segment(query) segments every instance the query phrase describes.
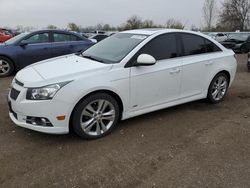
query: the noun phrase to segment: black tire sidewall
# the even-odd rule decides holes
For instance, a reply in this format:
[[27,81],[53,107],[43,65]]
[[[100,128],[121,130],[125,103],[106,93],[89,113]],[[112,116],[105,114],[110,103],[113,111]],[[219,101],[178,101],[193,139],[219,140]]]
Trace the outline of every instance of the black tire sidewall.
[[0,56],[0,60],[4,60],[5,61],[9,64],[10,68],[8,72],[6,74],[2,75],[0,75],[0,77],[6,77],[11,75],[14,71],[14,65],[12,61],[10,59],[3,56]]
[[[219,73],[214,77],[209,86],[207,97],[208,101],[213,104],[219,103],[224,100],[225,97],[227,93],[229,85],[229,80],[228,76],[224,73],[220,72],[222,73]],[[212,95],[212,87],[215,81],[218,77],[221,77],[219,76],[224,76],[227,80],[227,86],[225,95],[221,98],[223,99],[218,100],[214,100],[213,96]]]
[[[76,106],[73,112],[72,119],[72,125],[73,129],[77,135],[79,135],[81,138],[90,140],[91,139],[95,139],[103,137],[109,134],[114,129],[116,125],[119,120],[120,114],[119,110],[119,106],[116,100],[111,96],[105,93],[95,93],[91,95],[82,99]],[[116,114],[115,119],[112,125],[109,130],[102,134],[97,136],[94,136],[86,134],[82,129],[80,125],[80,117],[83,110],[87,105],[93,101],[97,100],[99,99],[103,99],[108,101],[114,105],[115,111]]]

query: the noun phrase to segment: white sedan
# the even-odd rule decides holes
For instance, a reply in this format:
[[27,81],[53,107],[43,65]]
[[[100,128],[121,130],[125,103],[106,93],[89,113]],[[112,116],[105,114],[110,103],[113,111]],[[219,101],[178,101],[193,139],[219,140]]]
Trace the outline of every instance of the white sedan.
[[12,87],[8,97],[10,110],[9,116],[15,124],[22,127],[46,133],[57,134],[68,133],[71,127],[80,137],[88,139],[95,139],[106,135],[112,131],[119,121],[168,107],[192,101],[206,98],[212,103],[217,103],[222,101],[234,79],[237,65],[233,51],[227,49],[211,38],[202,34],[190,31],[158,29],[143,29],[122,32],[114,35],[93,46],[81,54],[74,54],[46,60],[30,66],[20,71],[13,80]]

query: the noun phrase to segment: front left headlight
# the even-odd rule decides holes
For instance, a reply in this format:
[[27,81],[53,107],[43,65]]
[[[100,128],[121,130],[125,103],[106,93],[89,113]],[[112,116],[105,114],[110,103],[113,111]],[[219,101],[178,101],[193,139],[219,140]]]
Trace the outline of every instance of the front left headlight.
[[52,99],[59,90],[63,87],[69,83],[70,83],[70,81],[68,82],[64,82],[50,85],[38,88],[28,88],[26,98],[28,100],[48,100]]

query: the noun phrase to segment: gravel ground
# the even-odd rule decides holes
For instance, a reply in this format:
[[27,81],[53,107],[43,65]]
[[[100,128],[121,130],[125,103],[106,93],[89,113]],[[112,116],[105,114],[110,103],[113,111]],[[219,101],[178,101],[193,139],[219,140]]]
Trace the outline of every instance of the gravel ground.
[[236,79],[224,102],[216,105],[212,105],[203,100],[182,105],[148,114],[121,122],[116,130],[108,136],[99,140],[89,141],[80,140],[75,134],[57,136],[44,134],[17,127],[9,120],[6,96],[12,78],[0,78],[0,187],[73,187],[140,187],[144,188],[149,187],[219,187],[250,187],[250,74],[246,67],[246,55],[238,55],[239,64]]

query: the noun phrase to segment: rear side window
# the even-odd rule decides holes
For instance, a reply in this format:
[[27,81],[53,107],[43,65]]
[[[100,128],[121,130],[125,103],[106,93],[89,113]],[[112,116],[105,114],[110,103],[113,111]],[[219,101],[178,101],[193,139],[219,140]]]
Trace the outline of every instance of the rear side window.
[[190,55],[194,55],[206,53],[217,52],[222,50],[217,46],[217,45],[210,41],[200,36],[199,36],[192,34],[181,34],[183,43],[184,50],[184,54],[185,56]]
[[206,53],[206,46],[203,38],[202,37],[191,34],[181,34],[183,43],[184,51],[184,55],[193,55]]
[[212,42],[206,39],[205,40],[206,50],[208,53],[211,52],[217,52],[222,51],[219,47]]
[[148,54],[153,56],[156,60],[160,60],[172,58],[177,57],[177,42],[176,35],[174,34],[163,34],[165,35],[161,35],[153,39],[143,47],[140,51],[139,55],[142,54]]
[[59,42],[74,41],[78,41],[80,40],[77,36],[69,34],[57,33],[53,33],[54,42]]

